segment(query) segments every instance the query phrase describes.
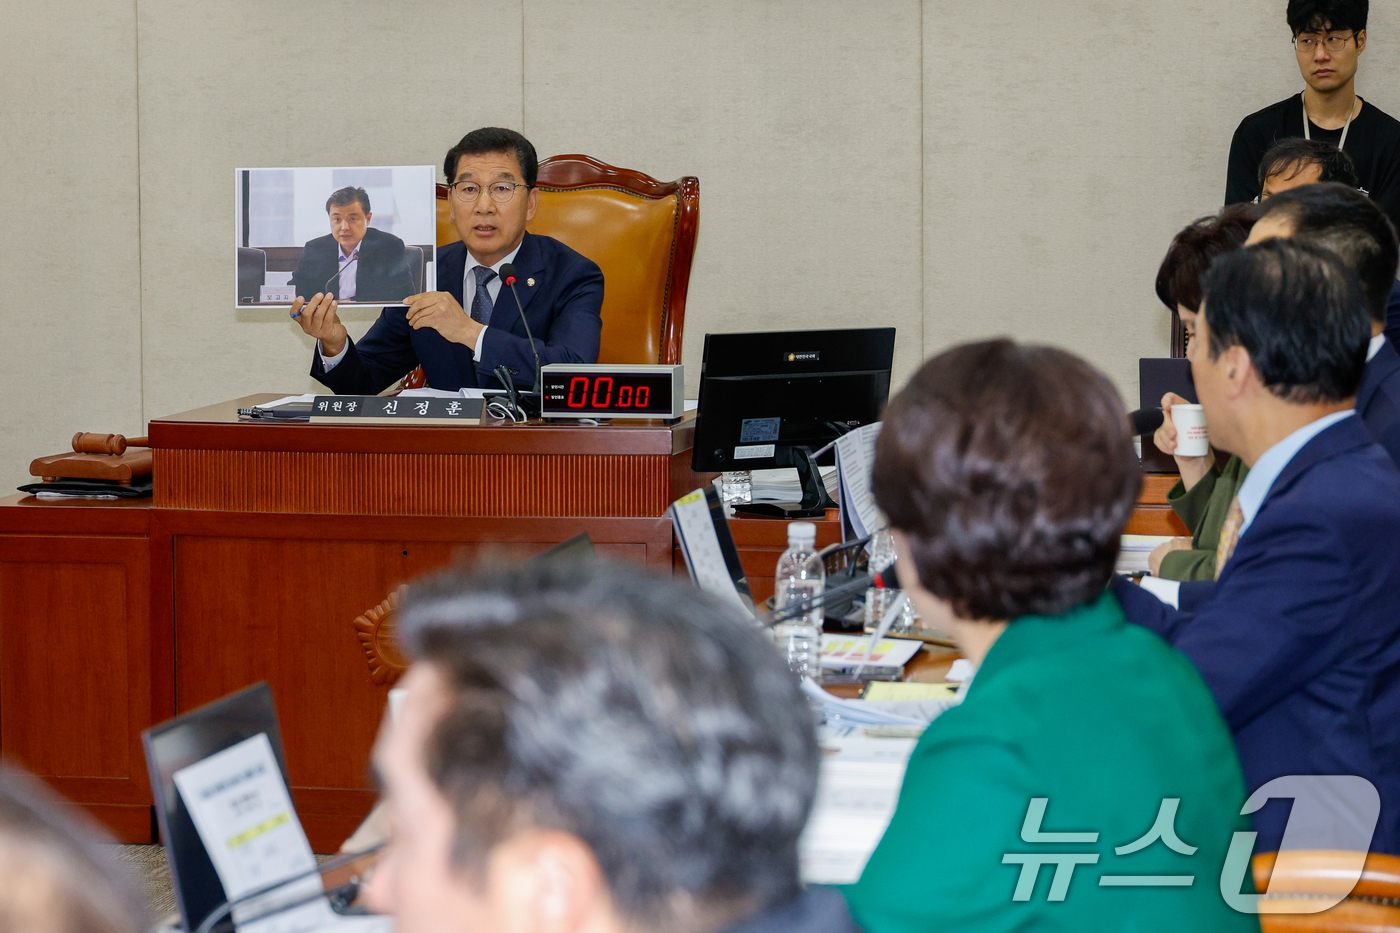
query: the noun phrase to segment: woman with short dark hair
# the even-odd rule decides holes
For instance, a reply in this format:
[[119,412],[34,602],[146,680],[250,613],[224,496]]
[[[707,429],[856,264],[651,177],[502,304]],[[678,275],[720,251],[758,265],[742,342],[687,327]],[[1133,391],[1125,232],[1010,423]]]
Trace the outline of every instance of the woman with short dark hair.
[[1228,908],[1219,893],[1220,873],[1246,797],[1233,742],[1209,692],[1190,662],[1151,633],[1127,623],[1115,598],[1105,591],[1141,481],[1123,405],[1106,378],[1081,359],[1057,349],[998,340],[957,347],[927,362],[889,406],[877,450],[872,483],[898,544],[900,577],[916,609],[935,626],[951,631],[976,671],[962,702],[929,725],[910,760],[896,813],[858,883],[846,891],[853,913],[867,933],[1024,929],[1257,930],[1257,921]]

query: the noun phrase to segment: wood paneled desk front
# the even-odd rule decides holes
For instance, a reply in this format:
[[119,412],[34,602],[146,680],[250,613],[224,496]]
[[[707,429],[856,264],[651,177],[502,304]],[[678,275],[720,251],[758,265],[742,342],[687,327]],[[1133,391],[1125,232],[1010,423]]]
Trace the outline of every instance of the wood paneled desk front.
[[149,792],[139,734],[144,728],[260,680],[269,680],[276,698],[294,797],[316,851],[332,851],[373,804],[367,764],[396,657],[375,630],[393,591],[407,579],[491,551],[507,558],[533,554],[586,530],[600,553],[672,572],[674,536],[666,512],[673,499],[713,478],[689,471],[693,422],[618,422],[600,427],[540,425],[400,427],[239,422],[235,410],[276,397],[265,394],[150,422],[156,496],[150,503],[48,502],[16,495],[0,502],[0,749],[102,818],[125,841],[152,839]]
[[[358,427],[238,422],[236,409],[275,397],[265,394],[153,421],[148,430],[155,457],[153,502],[42,501],[25,495],[0,499],[0,750],[94,813],[124,841],[149,842],[154,836],[140,730],[260,680],[269,680],[277,700],[294,798],[316,851],[333,851],[373,803],[367,764],[396,657],[378,627],[391,595],[401,583],[433,569],[491,552],[523,557],[586,531],[603,554],[682,574],[666,510],[672,500],[712,478],[689,471],[693,421],[616,423],[605,426]],[[771,594],[772,567],[785,545],[785,521],[738,518],[733,533],[758,598]],[[819,543],[838,540],[834,512],[820,524]]]

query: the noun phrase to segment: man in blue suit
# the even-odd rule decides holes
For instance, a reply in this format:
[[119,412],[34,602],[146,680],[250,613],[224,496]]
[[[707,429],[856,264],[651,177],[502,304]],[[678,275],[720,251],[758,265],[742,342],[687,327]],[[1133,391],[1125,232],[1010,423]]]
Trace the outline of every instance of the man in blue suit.
[[[1237,455],[1251,467],[1222,531],[1219,579],[1211,583],[1182,586],[1180,609],[1120,578],[1113,584],[1130,620],[1156,631],[1192,659],[1210,686],[1235,738],[1249,791],[1285,775],[1358,775],[1378,789],[1382,813],[1370,849],[1400,855],[1400,556],[1400,469],[1371,437],[1353,409],[1370,333],[1369,315],[1358,279],[1333,253],[1311,243],[1274,239],[1218,258],[1203,280],[1204,307],[1188,355],[1213,444]],[[1289,812],[1280,800],[1255,813],[1258,851],[1276,850]],[[1185,598],[1193,586],[1204,590],[1192,605]]]
[[[405,306],[386,307],[360,342],[352,341],[337,316],[334,296],[325,293],[293,304],[292,313],[306,333],[319,339],[310,375],[340,394],[376,394],[421,364],[430,387],[450,390],[498,385],[493,371],[503,364],[520,386],[534,385],[536,351],[540,362],[597,362],[604,280],[599,266],[555,239],[525,232],[538,207],[537,156],[531,142],[512,130],[489,127],[470,132],[448,152],[443,169],[450,182],[450,210],[461,241],[437,250],[437,280],[446,290],[408,296]],[[501,283],[501,266],[513,263],[520,279],[514,286],[534,337],[533,349],[510,287]]]
[[414,281],[407,262],[404,242],[394,235],[369,226],[372,216],[368,194],[362,187],[346,187],[333,192],[325,205],[332,232],[307,242],[292,278],[295,293],[304,298],[324,291],[339,300],[365,302],[401,301],[414,291]]
[[1371,334],[1365,371],[1357,394],[1356,410],[1375,439],[1400,465],[1400,354],[1385,336],[1388,307],[1400,254],[1395,228],[1378,206],[1361,192],[1344,184],[1324,183],[1291,189],[1266,202],[1267,211],[1250,232],[1247,245],[1275,237],[1296,237],[1330,249],[1359,275],[1371,316]]

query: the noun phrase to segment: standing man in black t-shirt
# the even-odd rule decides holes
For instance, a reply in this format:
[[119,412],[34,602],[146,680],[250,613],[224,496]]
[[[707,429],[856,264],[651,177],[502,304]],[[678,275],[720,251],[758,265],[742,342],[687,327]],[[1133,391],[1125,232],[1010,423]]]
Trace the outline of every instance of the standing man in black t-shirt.
[[1369,0],[1288,0],[1287,17],[1306,90],[1246,117],[1235,132],[1229,156],[1226,203],[1248,202],[1260,194],[1258,171],[1261,158],[1277,142],[1295,136],[1331,142],[1350,155],[1356,166],[1360,184],[1396,224],[1400,227],[1400,122],[1355,95],[1355,80],[1359,57],[1365,48]]

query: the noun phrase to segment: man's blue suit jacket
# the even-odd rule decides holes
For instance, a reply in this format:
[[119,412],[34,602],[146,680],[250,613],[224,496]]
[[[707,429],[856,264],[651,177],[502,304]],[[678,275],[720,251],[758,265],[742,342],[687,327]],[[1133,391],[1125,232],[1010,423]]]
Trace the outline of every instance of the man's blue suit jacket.
[[1356,409],[1376,442],[1386,449],[1396,463],[1400,465],[1400,354],[1387,338],[1376,354],[1366,365],[1356,401]]
[[[410,327],[404,306],[387,307],[358,344],[351,340],[345,356],[330,372],[325,372],[319,353],[313,354],[312,376],[338,394],[375,395],[421,364],[430,387],[449,390],[497,386],[492,370],[501,363],[516,371],[513,379],[522,386],[533,386],[535,362],[510,287],[502,285],[483,341],[482,360],[475,360],[474,348],[450,342],[434,329]],[[596,264],[553,238],[526,233],[514,262],[520,279],[516,286],[535,341],[541,365],[556,362],[596,362],[599,350],[604,277]],[[471,299],[463,300],[463,281],[467,252],[464,243],[458,242],[437,249],[437,280],[440,290],[447,291],[468,311]]]
[[[1343,774],[1367,777],[1378,789],[1383,807],[1370,850],[1400,855],[1400,546],[1400,470],[1355,416],[1326,428],[1302,448],[1282,471],[1217,580],[1195,588],[1194,610],[1184,601],[1180,612],[1120,577],[1113,584],[1129,619],[1155,631],[1193,660],[1211,689],[1235,737],[1249,792],[1280,775]],[[1256,814],[1257,851],[1277,850],[1286,821],[1287,809],[1271,804]]]

